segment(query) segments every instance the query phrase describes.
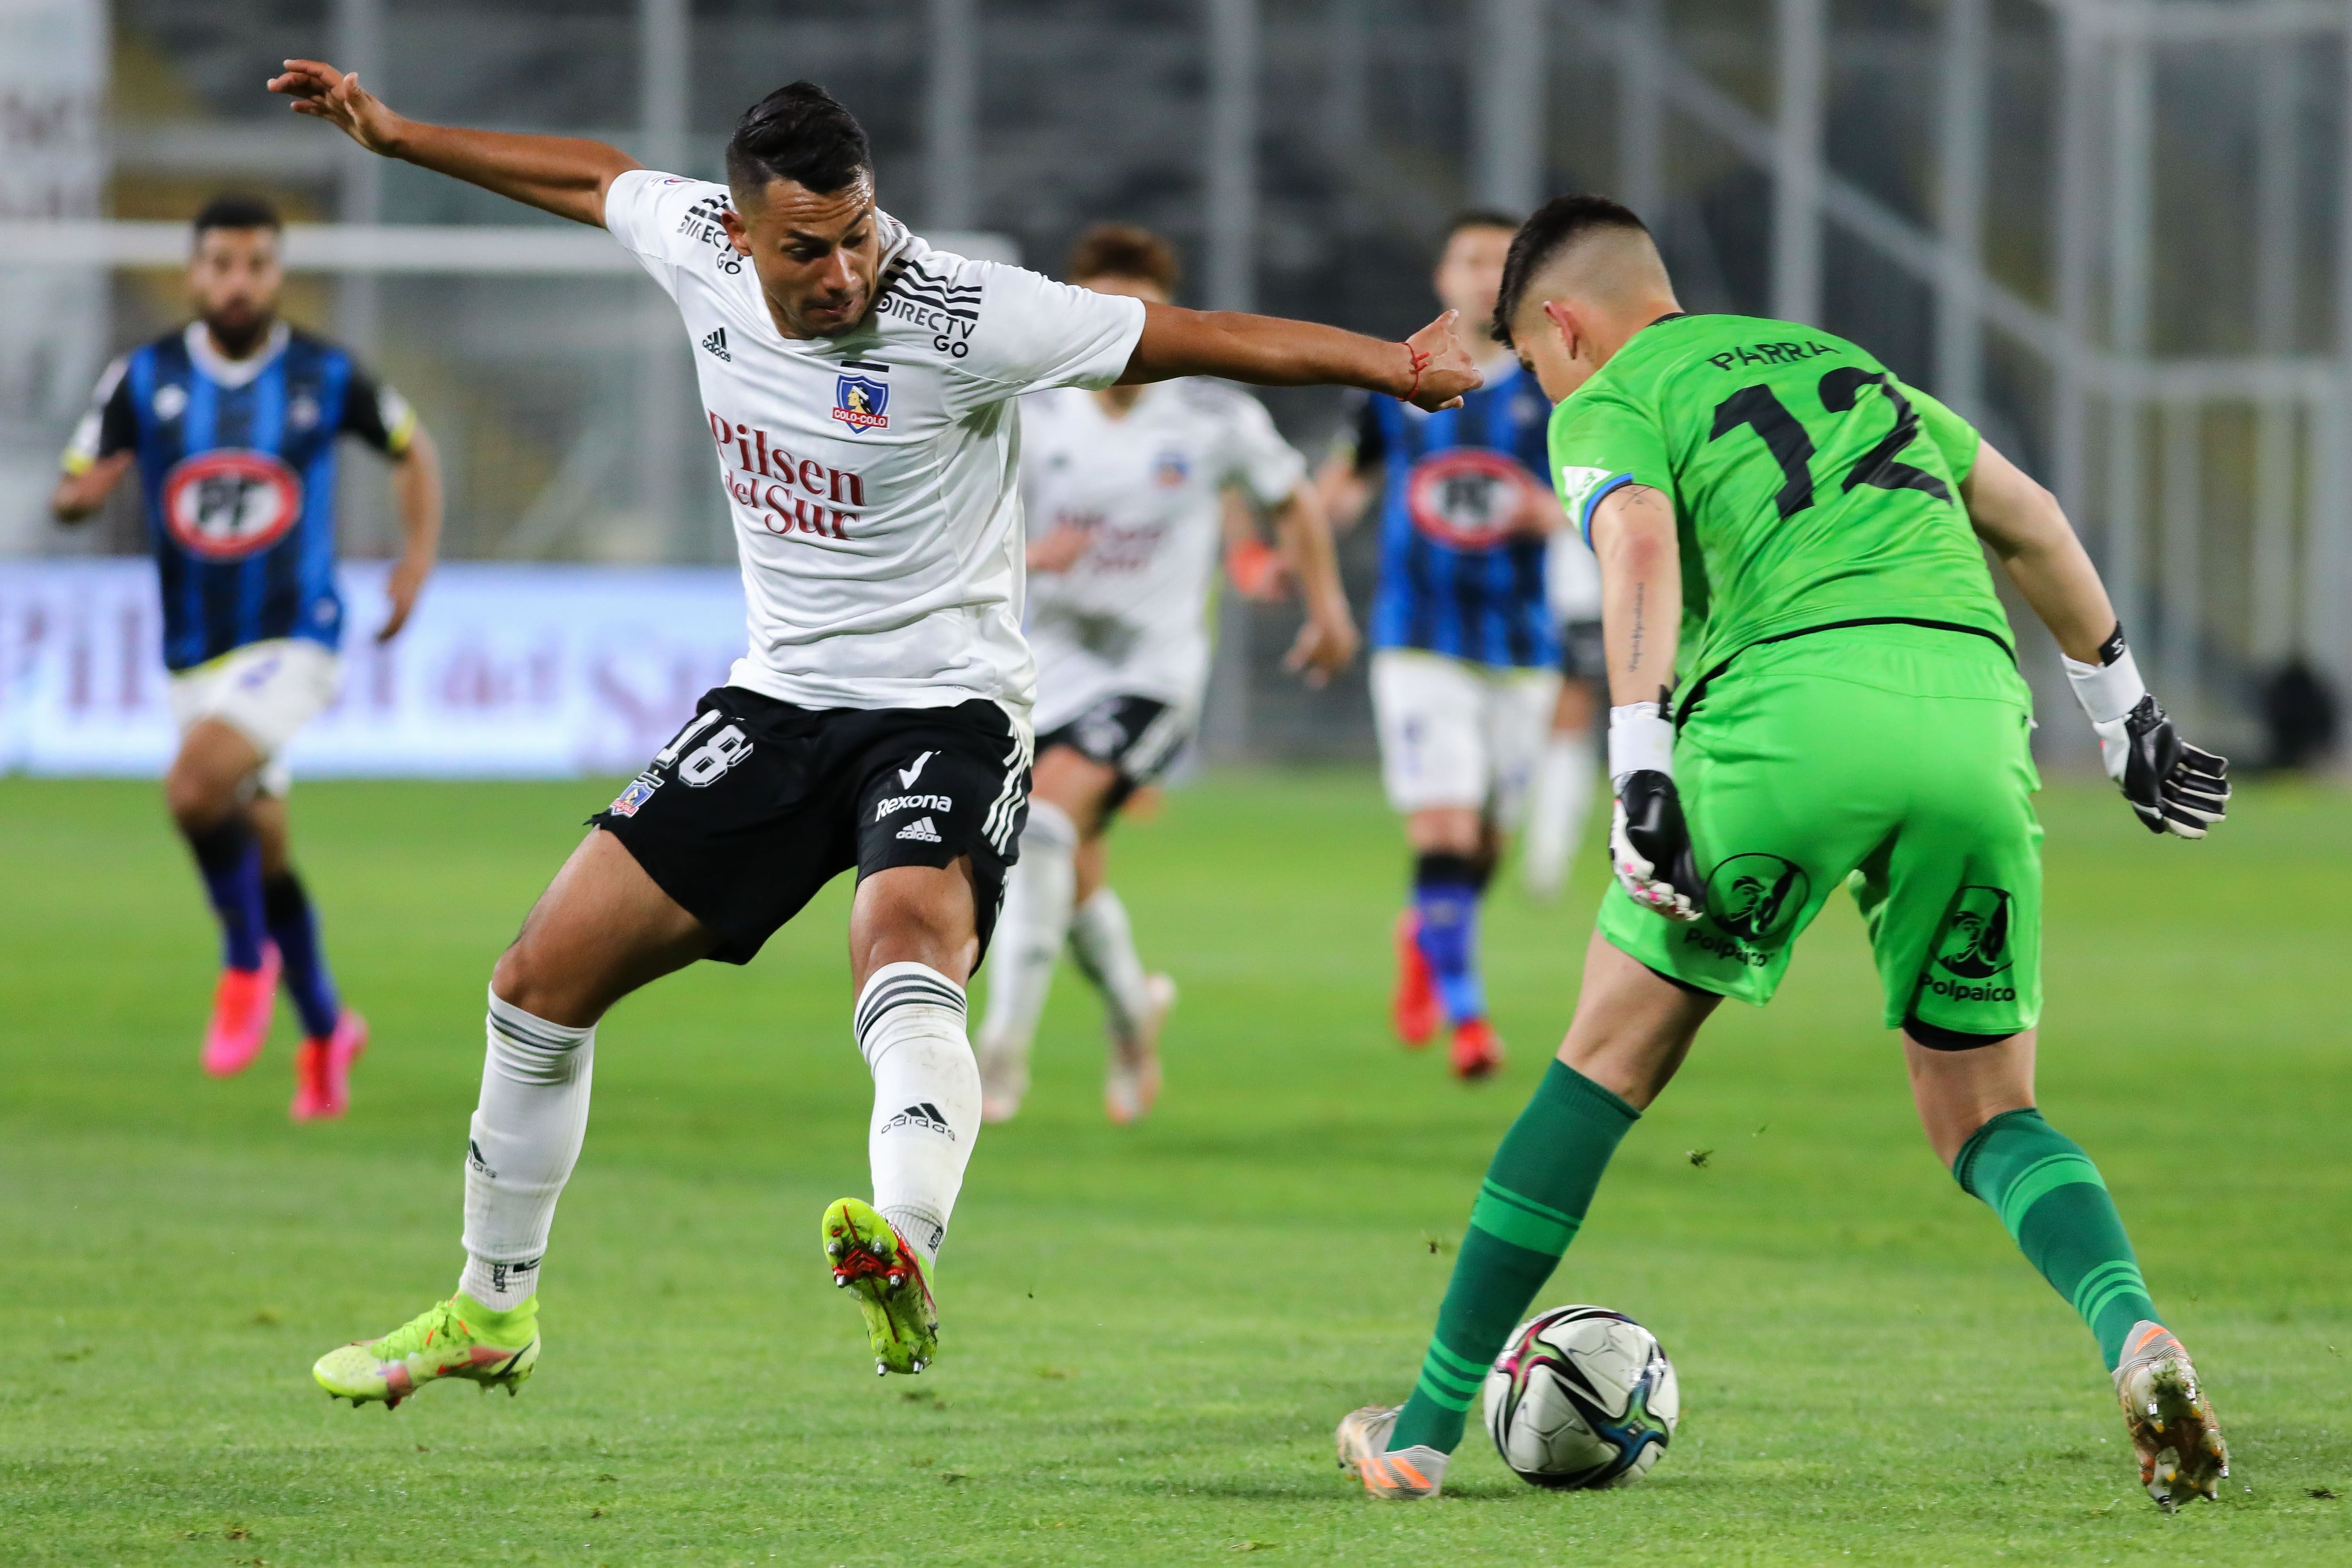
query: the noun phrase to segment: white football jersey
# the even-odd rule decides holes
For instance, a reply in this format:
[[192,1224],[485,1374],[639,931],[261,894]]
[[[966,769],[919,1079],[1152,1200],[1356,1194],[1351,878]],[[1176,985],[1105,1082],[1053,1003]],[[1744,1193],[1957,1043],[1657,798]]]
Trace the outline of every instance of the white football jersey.
[[1085,553],[1068,572],[1034,574],[1030,584],[1030,638],[1038,661],[1037,729],[1042,732],[1069,721],[1108,695],[1139,695],[1188,709],[1198,703],[1208,669],[1207,595],[1221,555],[1223,490],[1236,486],[1264,507],[1286,501],[1306,478],[1306,464],[1255,399],[1215,381],[1179,380],[1150,385],[1124,416],[1114,416],[1089,391],[1053,390],[1025,398],[1023,477],[1032,538],[1066,524],[1086,529],[1092,537]]
[[773,324],[750,261],[731,248],[719,217],[731,205],[726,186],[643,170],[616,177],[605,195],[606,226],[676,300],[695,350],[699,388],[734,522],[747,603],[749,647],[730,682],[806,708],[939,708],[978,698],[999,701],[1025,721],[1034,669],[1021,631],[1023,578],[1019,395],[1042,387],[1108,385],[1123,373],[1143,325],[1141,302],[1068,287],[1022,268],[937,252],[895,220],[877,213],[883,255],[876,306],[864,322],[835,338],[785,339]]

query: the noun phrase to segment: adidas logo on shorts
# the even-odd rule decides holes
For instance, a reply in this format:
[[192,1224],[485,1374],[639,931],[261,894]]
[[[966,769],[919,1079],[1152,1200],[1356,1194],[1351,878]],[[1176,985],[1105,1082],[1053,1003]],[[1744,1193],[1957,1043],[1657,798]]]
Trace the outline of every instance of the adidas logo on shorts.
[[941,837],[929,816],[925,816],[901,828],[896,836],[898,839],[931,843],[942,842]]
[[727,345],[725,329],[721,327],[704,337],[699,343],[701,347],[724,362],[731,363],[731,355]]

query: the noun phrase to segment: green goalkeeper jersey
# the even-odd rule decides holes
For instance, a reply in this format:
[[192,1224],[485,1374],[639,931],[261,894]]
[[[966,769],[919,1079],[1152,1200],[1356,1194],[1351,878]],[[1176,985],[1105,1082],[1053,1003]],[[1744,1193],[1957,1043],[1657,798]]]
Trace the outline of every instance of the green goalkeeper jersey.
[[1627,483],[1652,487],[1671,498],[1679,533],[1685,612],[1677,668],[1685,701],[1740,650],[1764,640],[1843,624],[1907,621],[1984,634],[2013,651],[2009,627],[1958,494],[1979,444],[1974,429],[1931,397],[1905,385],[1864,351],[1832,334],[1783,321],[1731,315],[1681,315],[1649,325],[1554,411],[1548,432],[1553,476],[1564,507],[1590,542],[1592,510],[1603,497]]

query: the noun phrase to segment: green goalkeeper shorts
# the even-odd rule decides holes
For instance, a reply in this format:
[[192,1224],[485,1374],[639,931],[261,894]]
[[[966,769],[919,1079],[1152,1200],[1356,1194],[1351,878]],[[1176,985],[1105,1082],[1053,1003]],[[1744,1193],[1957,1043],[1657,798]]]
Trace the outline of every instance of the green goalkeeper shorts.
[[1886,1026],[1916,1022],[1960,1034],[2000,1037],[2033,1026],[2040,1010],[2041,832],[2030,798],[2040,784],[2030,756],[2031,699],[2006,650],[1985,637],[1904,624],[1839,628],[1748,647],[1706,688],[1676,735],[1675,771],[1706,894],[1701,921],[1678,924],[1637,905],[1613,882],[1602,903],[1599,929],[1608,942],[1654,970],[1694,987],[1761,1005],[1775,992],[1797,940],[1841,879],[1851,888],[1866,922],[1884,990]]

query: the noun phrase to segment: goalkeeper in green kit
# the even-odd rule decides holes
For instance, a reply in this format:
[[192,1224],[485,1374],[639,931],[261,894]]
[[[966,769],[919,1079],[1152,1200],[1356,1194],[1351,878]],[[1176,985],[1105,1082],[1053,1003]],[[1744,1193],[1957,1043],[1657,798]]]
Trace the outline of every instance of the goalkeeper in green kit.
[[1549,426],[1550,462],[1569,525],[1582,528],[1601,565],[1610,692],[1613,869],[1565,1044],[1488,1167],[1415,1389],[1404,1406],[1360,1409],[1339,1425],[1339,1459],[1377,1497],[1433,1497],[1487,1369],[1569,1246],[1617,1142],[1677,1070],[1702,1025],[1724,997],[1767,1003],[1801,934],[1841,882],[1861,906],[1928,1141],[1964,1189],[1985,1203],[2097,1338],[2151,1497],[2216,1496],[2227,1449],[2186,1351],[2162,1323],[2096,1166],[2033,1108],[2042,885],[2029,695],[1979,545],[1987,546],[2057,640],[2113,779],[2150,830],[2195,839],[2223,816],[2229,794],[2224,760],[2184,743],[2141,682],[2103,584],[2053,498],[1949,412],[1841,338],[1785,321],[1682,312],[1650,236],[1633,214],[1604,198],[1554,200],[1522,226],[1510,249],[1495,324],[1558,405]]

